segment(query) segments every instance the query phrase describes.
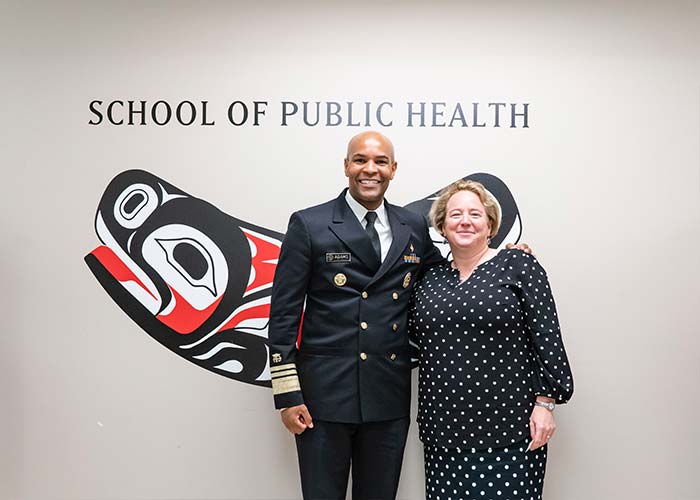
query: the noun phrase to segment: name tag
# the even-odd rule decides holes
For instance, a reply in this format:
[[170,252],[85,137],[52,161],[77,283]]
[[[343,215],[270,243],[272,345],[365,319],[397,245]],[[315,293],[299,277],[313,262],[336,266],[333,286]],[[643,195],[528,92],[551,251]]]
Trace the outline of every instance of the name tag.
[[326,253],[326,263],[346,263],[351,262],[351,253]]

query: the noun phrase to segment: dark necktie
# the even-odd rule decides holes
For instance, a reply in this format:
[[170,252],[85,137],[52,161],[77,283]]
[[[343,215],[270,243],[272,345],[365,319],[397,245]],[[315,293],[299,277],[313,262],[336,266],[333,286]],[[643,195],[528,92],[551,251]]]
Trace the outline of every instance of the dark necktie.
[[381,246],[378,234],[375,227],[375,222],[377,218],[377,213],[372,211],[368,211],[365,216],[366,224],[365,229],[369,237],[373,247],[380,261],[381,261]]

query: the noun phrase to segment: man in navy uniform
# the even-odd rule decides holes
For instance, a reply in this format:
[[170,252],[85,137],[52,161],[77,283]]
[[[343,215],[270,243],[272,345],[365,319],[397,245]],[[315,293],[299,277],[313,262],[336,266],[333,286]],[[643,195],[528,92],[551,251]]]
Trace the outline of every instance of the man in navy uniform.
[[273,285],[269,332],[271,372],[275,406],[280,409],[283,423],[296,439],[304,499],[344,499],[352,462],[353,499],[395,499],[409,423],[411,370],[406,328],[408,303],[412,285],[420,271],[444,259],[431,242],[424,217],[388,203],[383,197],[397,169],[392,142],[378,132],[364,132],[350,139],[344,164],[349,186],[336,199],[292,214],[281,250]]

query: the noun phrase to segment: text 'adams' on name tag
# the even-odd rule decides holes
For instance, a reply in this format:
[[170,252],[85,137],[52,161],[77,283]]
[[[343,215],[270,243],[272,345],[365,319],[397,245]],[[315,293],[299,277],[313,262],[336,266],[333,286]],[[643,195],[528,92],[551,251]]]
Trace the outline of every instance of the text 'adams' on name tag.
[[348,253],[326,253],[326,263],[347,263],[351,262],[351,255],[348,251]]

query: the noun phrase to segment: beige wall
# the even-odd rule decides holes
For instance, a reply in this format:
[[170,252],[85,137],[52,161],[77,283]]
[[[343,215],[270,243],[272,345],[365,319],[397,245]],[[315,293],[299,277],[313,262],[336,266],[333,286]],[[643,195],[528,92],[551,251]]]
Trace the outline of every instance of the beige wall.
[[[0,498],[24,500],[83,499],[290,499],[300,497],[292,438],[282,430],[267,390],[224,379],[184,361],[150,339],[107,296],[81,260],[97,243],[92,224],[97,203],[110,178],[127,168],[144,168],[237,217],[283,232],[290,211],[334,197],[344,184],[341,159],[353,128],[281,127],[273,108],[280,100],[530,102],[530,128],[408,128],[399,120],[385,131],[396,143],[400,168],[388,194],[394,203],[406,203],[471,172],[488,171],[502,178],[516,195],[524,220],[524,240],[531,244],[551,276],[577,386],[572,404],[557,410],[559,430],[551,448],[545,492],[549,500],[698,500],[700,343],[696,318],[700,301],[700,29],[700,9],[696,2],[545,2],[403,3],[200,3],[3,3],[0,14],[2,117],[1,277],[0,310],[5,318],[0,343]],[[90,127],[88,105],[92,99],[209,100],[218,117],[215,127]],[[422,449],[413,425],[404,465],[399,498],[422,499]],[[270,110],[263,126],[238,128],[225,124],[225,107],[233,100],[269,100]]]

